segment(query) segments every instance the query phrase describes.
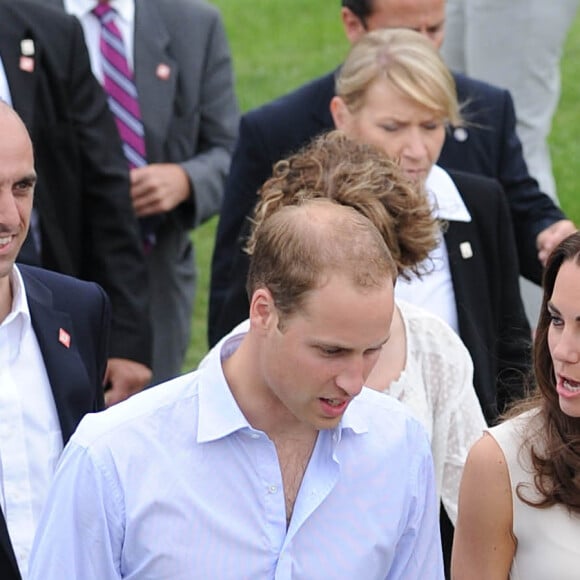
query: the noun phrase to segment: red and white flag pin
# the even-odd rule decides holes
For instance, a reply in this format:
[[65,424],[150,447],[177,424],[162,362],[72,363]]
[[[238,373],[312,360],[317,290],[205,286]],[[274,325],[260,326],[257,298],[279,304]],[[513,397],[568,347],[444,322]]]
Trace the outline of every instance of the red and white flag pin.
[[157,66],[156,71],[156,76],[161,80],[168,80],[171,74],[171,69],[168,65],[164,63],[161,63]]
[[34,59],[32,57],[28,56],[21,56],[19,62],[19,67],[22,71],[26,72],[31,73],[34,71],[35,63]]
[[67,331],[60,327],[59,332],[58,339],[60,343],[64,345],[66,348],[70,348],[71,338],[70,334]]

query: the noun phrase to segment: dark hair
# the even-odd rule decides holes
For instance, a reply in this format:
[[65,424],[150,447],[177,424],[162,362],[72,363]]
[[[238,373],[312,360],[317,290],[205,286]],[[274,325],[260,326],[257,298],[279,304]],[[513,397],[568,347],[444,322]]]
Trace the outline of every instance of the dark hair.
[[[573,261],[580,266],[580,232],[576,232],[561,242],[549,257],[543,278],[543,300],[534,345],[534,369],[536,384],[536,392],[528,401],[517,407],[515,411],[533,407],[538,408],[542,424],[538,433],[541,444],[538,449],[532,443],[530,447],[531,458],[534,471],[534,484],[541,497],[539,501],[527,499],[524,494],[525,485],[517,486],[517,495],[523,502],[536,507],[548,507],[558,504],[564,504],[573,512],[580,514],[580,419],[568,416],[561,411],[555,381],[553,362],[548,345],[548,333],[551,322],[551,317],[547,305],[552,296],[557,276],[563,263]],[[529,440],[533,442],[535,433],[531,434]]]
[[356,16],[359,18],[364,28],[366,29],[366,19],[371,15],[372,11],[371,4],[372,0],[341,0],[342,7],[347,8]]

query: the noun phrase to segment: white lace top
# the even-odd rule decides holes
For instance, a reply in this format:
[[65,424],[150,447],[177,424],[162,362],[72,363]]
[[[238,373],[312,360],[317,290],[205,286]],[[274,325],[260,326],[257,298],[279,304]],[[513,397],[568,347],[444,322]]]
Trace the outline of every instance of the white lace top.
[[410,407],[416,417],[425,427],[430,437],[438,492],[451,522],[456,523],[459,485],[463,467],[470,447],[480,438],[487,426],[473,386],[473,366],[469,353],[459,338],[445,322],[422,309],[403,301],[397,301],[404,322],[406,338],[406,365],[399,378],[390,384],[389,393]]

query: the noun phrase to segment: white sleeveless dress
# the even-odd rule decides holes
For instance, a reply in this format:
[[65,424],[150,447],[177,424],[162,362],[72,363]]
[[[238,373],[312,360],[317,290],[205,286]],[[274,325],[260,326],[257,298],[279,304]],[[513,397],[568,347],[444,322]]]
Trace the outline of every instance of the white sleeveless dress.
[[570,513],[565,506],[558,505],[543,509],[535,508],[521,501],[516,493],[516,488],[519,483],[528,484],[522,491],[526,498],[535,500],[539,497],[533,482],[529,444],[534,443],[539,450],[538,437],[533,435],[543,426],[536,411],[531,411],[488,430],[503,451],[511,480],[513,511],[513,532],[517,540],[517,547],[510,574],[510,580],[580,580],[580,516]]

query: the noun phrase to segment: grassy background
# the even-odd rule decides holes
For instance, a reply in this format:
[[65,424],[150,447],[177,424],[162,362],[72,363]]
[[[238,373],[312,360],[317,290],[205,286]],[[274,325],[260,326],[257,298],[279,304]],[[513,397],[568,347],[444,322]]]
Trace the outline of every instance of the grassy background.
[[[349,49],[340,24],[339,0],[212,0],[222,12],[233,56],[238,100],[243,112],[262,104],[337,66]],[[550,140],[554,169],[560,201],[565,211],[576,223],[580,224],[580,196],[577,192],[576,173],[580,157],[580,141],[577,137],[580,129],[580,117],[578,106],[580,99],[580,83],[576,82],[580,75],[580,13],[572,26],[562,61],[562,97],[554,122]],[[188,370],[195,367],[207,349],[206,336],[206,319],[208,300],[209,272],[217,219],[215,218],[194,232],[199,272],[198,290],[192,327],[192,339],[184,368]]]

